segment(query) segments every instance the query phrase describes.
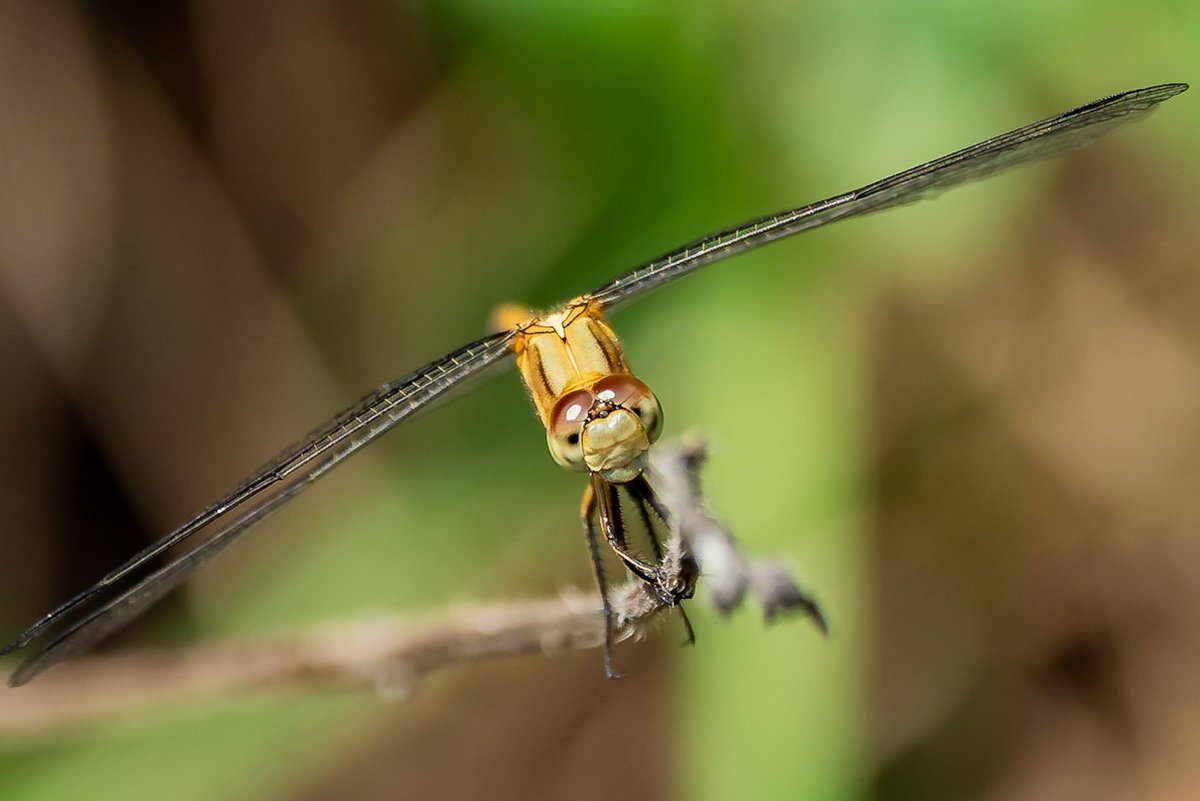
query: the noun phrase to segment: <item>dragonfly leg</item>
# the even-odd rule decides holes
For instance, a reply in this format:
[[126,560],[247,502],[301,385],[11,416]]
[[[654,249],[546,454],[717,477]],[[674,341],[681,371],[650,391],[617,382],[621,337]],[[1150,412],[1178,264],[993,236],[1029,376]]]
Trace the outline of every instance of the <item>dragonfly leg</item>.
[[612,549],[634,575],[657,588],[657,576],[658,568],[640,559],[629,551],[625,538],[625,533],[616,486],[593,475],[591,487],[598,508],[600,525],[606,540]]
[[675,522],[669,510],[658,495],[646,474],[643,474],[630,484],[630,488],[634,495],[639,501],[639,505],[644,507],[643,511],[648,510],[653,512],[655,516],[659,518],[668,529],[674,526]]
[[[661,544],[655,536],[651,514],[658,518],[663,524],[669,527],[671,523],[669,512],[644,475],[629,484],[631,494],[637,502],[637,506],[657,560],[662,565],[664,561],[664,553]],[[695,641],[695,632],[687,613],[682,604],[677,604],[685,635],[682,645],[693,645]],[[691,590],[681,588],[670,593],[682,599],[691,596]]]
[[591,484],[585,489],[581,505],[581,516],[592,565],[594,577],[601,597],[605,627],[603,656],[606,675],[611,679],[620,678],[620,674],[614,670],[612,659],[613,613],[598,546],[595,524],[597,502],[595,492]]
[[661,544],[655,533],[653,522],[651,518],[651,511],[665,526],[668,522],[658,512],[645,496],[635,488],[632,481],[630,488],[632,497],[637,501],[636,505],[647,534],[649,541],[657,562],[661,565],[664,559],[664,552]]
[[694,629],[686,610],[682,605],[677,607],[684,630],[685,637],[681,645],[690,646],[695,644],[695,634]]

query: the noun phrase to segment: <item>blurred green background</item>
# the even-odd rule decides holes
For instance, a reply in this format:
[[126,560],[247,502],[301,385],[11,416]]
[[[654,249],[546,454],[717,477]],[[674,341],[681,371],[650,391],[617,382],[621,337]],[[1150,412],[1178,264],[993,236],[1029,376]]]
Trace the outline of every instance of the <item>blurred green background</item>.
[[[873,219],[851,222],[741,257],[650,295],[614,318],[634,367],[665,404],[668,436],[698,429],[716,443],[705,483],[715,510],[754,552],[782,554],[798,566],[834,621],[828,642],[798,622],[765,627],[750,609],[725,622],[693,603],[697,647],[676,649],[676,628],[616,654],[626,679],[606,682],[597,652],[471,666],[435,677],[403,704],[361,693],[277,694],[210,702],[61,731],[14,730],[0,709],[0,797],[18,799],[612,798],[1014,799],[1195,797],[1200,726],[1196,482],[1200,468],[1200,236],[1200,100],[1193,89],[1142,123],[1077,154]],[[442,2],[80,3],[51,0],[0,9],[0,606],[0,633],[10,634],[203,506],[286,444],[370,388],[483,333],[492,306],[507,299],[547,307],[713,229],[846,190],[999,132],[1124,88],[1200,78],[1200,10],[1195,3],[839,4]],[[404,427],[322,482],[120,640],[120,647],[283,631],[372,611],[429,612],[459,601],[539,597],[591,583],[576,514],[581,481],[557,469],[513,373]]]

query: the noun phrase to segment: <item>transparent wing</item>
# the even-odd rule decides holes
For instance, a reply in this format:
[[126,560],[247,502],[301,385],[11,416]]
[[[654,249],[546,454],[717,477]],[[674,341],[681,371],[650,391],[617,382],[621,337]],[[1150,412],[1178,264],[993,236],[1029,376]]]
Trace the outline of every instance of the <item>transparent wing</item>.
[[[501,361],[510,353],[508,344],[513,332],[503,332],[476,341],[385,385],[342,412],[302,440],[284,451],[228,494],[44,617],[0,650],[0,657],[24,646],[56,624],[76,619],[28,659],[9,680],[15,686],[26,682],[47,667],[88,647],[129,622],[244,533],[353,453],[465,381]],[[87,611],[88,604],[111,592],[149,562],[233,510],[262,495],[260,501],[217,532],[212,538],[183,554],[94,610]]]
[[1187,83],[1171,83],[1123,92],[1025,126],[965,148],[846,193],[791,210],[776,213],[710,235],[631,270],[590,294],[606,310],[707,264],[755,248],[775,240],[844,219],[895,207],[929,197],[942,191],[1026,163],[1068,151],[1095,140],[1123,124],[1140,119],[1160,103],[1188,89]]

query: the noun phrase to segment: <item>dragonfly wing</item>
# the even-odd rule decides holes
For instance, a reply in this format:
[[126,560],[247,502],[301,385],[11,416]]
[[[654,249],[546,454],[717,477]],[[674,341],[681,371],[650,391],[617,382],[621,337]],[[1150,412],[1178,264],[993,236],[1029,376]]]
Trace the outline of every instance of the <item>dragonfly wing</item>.
[[1184,83],[1170,83],[1120,93],[1030,124],[848,192],[798,208],[774,214],[714,233],[629,271],[589,295],[607,310],[702,266],[791,235],[840,220],[899,206],[932,196],[947,189],[1024,164],[1075,149],[1111,132],[1116,127],[1142,118],[1157,105],[1189,88]]
[[276,491],[219,532],[211,540],[169,563],[108,603],[81,618],[38,652],[13,678],[28,679],[63,656],[80,651],[123,625],[184,579],[228,544],[356,451],[467,380],[508,357],[511,332],[503,332],[477,340],[371,393],[274,458],[238,487],[56,609],[44,616],[0,651],[0,657],[26,645],[54,625],[67,619],[101,596],[110,593],[141,568],[205,527],[273,487]]

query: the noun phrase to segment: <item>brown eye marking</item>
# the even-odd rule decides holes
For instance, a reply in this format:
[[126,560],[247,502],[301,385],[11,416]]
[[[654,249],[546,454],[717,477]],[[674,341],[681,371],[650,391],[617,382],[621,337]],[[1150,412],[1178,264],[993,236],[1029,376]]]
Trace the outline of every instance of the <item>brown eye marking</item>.
[[[580,430],[594,401],[593,393],[581,389],[567,394],[557,401],[551,415],[549,423],[549,431],[553,436],[566,437],[569,444],[577,444]],[[575,437],[573,442],[570,437]]]
[[635,411],[641,402],[647,398],[653,397],[653,392],[642,382],[630,374],[617,374],[603,377],[593,385],[592,390],[597,400],[628,408]]

